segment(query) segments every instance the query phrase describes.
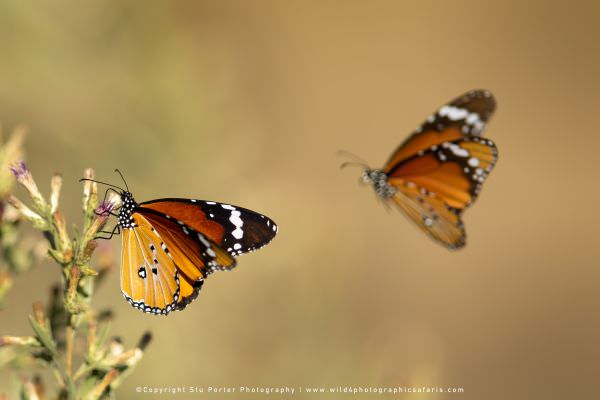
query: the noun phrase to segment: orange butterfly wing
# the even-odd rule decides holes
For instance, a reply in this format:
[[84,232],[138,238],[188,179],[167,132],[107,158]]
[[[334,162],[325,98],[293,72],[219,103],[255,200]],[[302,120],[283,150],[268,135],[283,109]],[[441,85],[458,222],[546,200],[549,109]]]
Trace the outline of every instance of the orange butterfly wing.
[[440,108],[419,127],[394,151],[382,170],[387,178],[387,184],[394,188],[396,192],[388,198],[423,230],[436,240],[452,249],[463,247],[466,240],[465,229],[460,217],[463,210],[473,203],[479,193],[483,182],[489,174],[497,161],[497,150],[495,144],[481,135],[496,106],[495,99],[489,91],[475,90],[461,96]]
[[466,242],[466,233],[458,212],[450,207],[438,196],[432,192],[428,192],[424,196],[422,188],[408,182],[406,184],[398,185],[396,193],[391,199],[395,205],[409,217],[419,227],[434,239],[452,249],[457,249],[464,246]]
[[497,159],[497,149],[491,140],[477,137],[466,137],[453,142],[446,142],[439,146],[435,145],[420,156],[413,157],[399,164],[388,177],[388,183],[396,189],[396,193],[391,200],[425,231],[438,241],[452,249],[463,247],[466,242],[466,234],[460,215],[476,198],[483,182],[494,166]]
[[206,237],[234,256],[259,249],[267,244],[275,237],[278,228],[274,221],[263,215],[238,206],[210,201],[190,199],[166,198],[140,203],[138,209],[143,210],[149,209],[170,217],[175,220],[180,221],[198,232],[202,232]]
[[497,160],[497,150],[495,145],[491,140],[478,137],[465,137],[456,141],[443,143],[439,146],[435,145],[430,148],[420,156],[413,157],[397,165],[388,173],[388,182],[393,186],[400,186],[406,182],[411,182],[420,187],[423,192],[433,192],[450,207],[458,210],[462,210],[469,206],[476,198],[480,191],[482,183],[492,170]]
[[218,243],[222,241],[225,233],[224,227],[216,221],[210,219],[208,214],[198,208],[191,200],[183,199],[161,199],[139,204],[140,207],[157,211],[172,218],[183,222],[197,231],[202,233],[214,242]]
[[189,279],[193,281],[203,278],[215,270],[225,270],[233,268],[236,263],[234,257],[219,246],[211,239],[203,233],[197,231],[193,228],[180,220],[175,220],[172,216],[163,214],[149,209],[139,208],[138,213],[144,216],[150,223],[163,240],[169,251],[169,254],[174,261],[178,269]]
[[480,136],[487,122],[495,110],[496,104],[495,99],[489,91],[479,90],[473,90],[455,99],[446,105],[442,106],[436,113],[432,115],[403,142],[391,155],[383,170],[387,173],[401,162],[424,151],[432,146],[457,140],[465,136]]
[[131,229],[124,229],[121,274],[121,289],[127,300],[135,307],[154,314],[166,314],[175,309],[180,310],[197,297],[205,277],[214,270],[234,268],[235,261],[231,255],[217,245],[210,239],[185,224],[181,224],[154,211],[133,212],[135,227]]
[[124,229],[122,238],[121,290],[127,300],[135,307],[145,312],[150,312],[156,314],[167,314],[176,308],[181,296],[179,277],[176,265],[161,246],[162,241],[153,231],[152,227],[146,219],[140,216],[134,216],[137,227],[133,229]]
[[123,235],[121,278],[122,291],[128,301],[137,308],[155,314],[166,314],[175,309],[180,310],[196,298],[205,278],[215,270],[230,270],[236,266],[234,256],[257,249],[267,244],[277,234],[277,225],[268,217],[240,207],[217,202],[188,199],[159,199],[137,204],[129,191],[120,192],[122,206],[118,216]]

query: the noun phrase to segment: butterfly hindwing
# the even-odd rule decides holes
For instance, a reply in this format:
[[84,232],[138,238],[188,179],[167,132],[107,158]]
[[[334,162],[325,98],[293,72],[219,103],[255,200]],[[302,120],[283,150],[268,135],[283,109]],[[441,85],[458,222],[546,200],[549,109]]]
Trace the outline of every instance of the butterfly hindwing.
[[481,136],[485,126],[495,109],[496,103],[494,97],[489,91],[481,90],[475,90],[467,93],[442,106],[415,130],[391,155],[383,170],[387,173],[392,170],[401,162],[435,145],[439,145],[445,142],[451,142],[466,136]]
[[180,300],[180,284],[179,275],[176,265],[161,245],[162,241],[153,231],[151,226],[145,218],[137,216],[134,218],[137,225],[136,229],[125,229],[123,235],[121,273],[121,290],[128,301],[135,307],[145,312],[150,312],[156,314],[167,314],[172,310],[177,308],[177,304]]
[[197,297],[205,277],[214,270],[231,268],[236,264],[232,256],[202,234],[159,213],[147,210],[143,213],[138,212],[133,213],[134,228],[123,231],[123,246],[121,280],[121,288],[127,300],[135,307],[154,314],[166,314],[175,309],[180,310]]
[[414,184],[410,182],[406,182],[398,186],[395,194],[391,199],[394,204],[401,210],[424,231],[436,240],[451,249],[457,249],[463,247],[466,241],[466,233],[458,211],[450,207],[436,194]]
[[269,218],[253,211],[240,207],[222,203],[202,200],[169,198],[150,201],[138,204],[141,209],[150,209],[161,213],[184,223],[197,231],[202,233],[208,238],[234,256],[255,250],[269,243],[277,232],[277,225]]

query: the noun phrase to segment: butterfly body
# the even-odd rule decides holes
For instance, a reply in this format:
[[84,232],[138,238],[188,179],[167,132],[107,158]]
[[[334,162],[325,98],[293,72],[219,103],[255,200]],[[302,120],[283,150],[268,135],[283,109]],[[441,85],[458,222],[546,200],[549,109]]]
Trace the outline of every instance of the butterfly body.
[[388,199],[396,194],[396,188],[389,184],[388,179],[388,175],[381,170],[373,169],[365,169],[362,176],[363,182],[372,184],[374,190],[376,194],[380,197],[384,199]]
[[202,200],[169,198],[137,203],[129,191],[121,191],[121,206],[118,216],[118,222],[123,238],[121,272],[121,291],[129,303],[145,312],[164,316],[174,310],[181,310],[197,297],[206,277],[216,271],[233,269],[236,265],[235,257],[255,250],[267,244],[277,234],[277,225],[267,217],[247,209],[223,203]]
[[132,193],[128,192],[123,192],[121,195],[121,203],[122,205],[118,216],[118,220],[119,226],[123,229],[133,229],[135,226],[135,222],[132,215],[137,206],[138,206],[133,197]]
[[438,109],[399,146],[382,169],[364,168],[362,177],[363,181],[372,185],[378,197],[386,203],[392,203],[435,240],[451,249],[462,248],[466,242],[466,234],[460,214],[478,197],[482,185],[497,161],[497,150],[495,144],[490,140],[481,136],[487,122],[495,110],[495,100],[489,91],[475,90],[465,94]]

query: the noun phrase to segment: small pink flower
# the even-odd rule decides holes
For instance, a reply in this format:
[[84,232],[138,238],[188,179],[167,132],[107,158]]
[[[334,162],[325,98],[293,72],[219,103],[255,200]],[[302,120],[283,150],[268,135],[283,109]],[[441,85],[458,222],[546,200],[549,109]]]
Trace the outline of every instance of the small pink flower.
[[109,198],[101,203],[94,211],[95,216],[92,220],[90,225],[85,235],[85,239],[88,241],[92,240],[96,234],[105,224],[110,216],[112,211],[116,208],[120,201],[118,195],[112,194]]
[[109,199],[109,200],[104,201],[97,207],[95,211],[96,215],[103,216],[107,216],[112,212],[115,207],[116,204]]
[[14,175],[17,180],[21,183],[22,183],[26,180],[27,180],[31,179],[31,174],[24,161],[22,160],[10,167],[10,169]]
[[39,191],[37,186],[33,178],[31,173],[24,162],[21,160],[9,168],[14,175],[18,182],[24,186],[27,190],[35,205],[40,210],[46,208],[46,203],[44,199]]

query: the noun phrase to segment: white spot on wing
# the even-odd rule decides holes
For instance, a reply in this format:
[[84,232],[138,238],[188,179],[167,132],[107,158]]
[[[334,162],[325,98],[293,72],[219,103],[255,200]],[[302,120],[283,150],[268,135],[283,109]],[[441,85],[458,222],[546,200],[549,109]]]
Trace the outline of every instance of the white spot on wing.
[[468,115],[466,119],[467,124],[473,125],[474,124],[480,120],[479,115],[476,113],[472,113]]
[[450,106],[444,105],[438,110],[438,114],[441,116],[447,116],[450,110]]
[[459,157],[467,157],[469,156],[469,152],[458,145],[454,143],[448,143],[448,147],[453,154]]
[[446,106],[441,107],[438,113],[440,116],[444,116],[453,121],[461,120],[462,119],[466,118],[469,114],[467,110],[465,109],[446,105]]
[[234,209],[233,207],[233,210],[229,219],[232,224],[236,227],[232,232],[231,235],[235,238],[240,240],[243,236],[243,228],[242,230],[243,222],[241,218],[240,219],[241,213],[241,212]]
[[198,238],[203,245],[208,248],[210,247],[210,244],[205,238],[202,234],[198,233]]

